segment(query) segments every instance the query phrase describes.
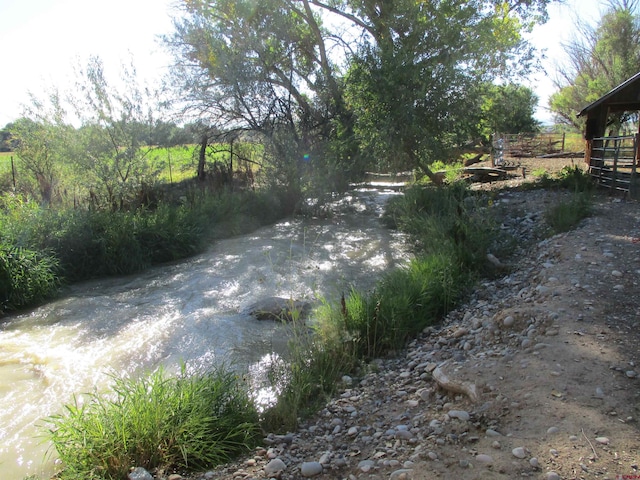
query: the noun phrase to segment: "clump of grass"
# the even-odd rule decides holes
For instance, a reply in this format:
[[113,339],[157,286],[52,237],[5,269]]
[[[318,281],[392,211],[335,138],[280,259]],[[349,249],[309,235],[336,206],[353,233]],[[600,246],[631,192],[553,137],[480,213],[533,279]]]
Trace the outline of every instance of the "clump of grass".
[[564,188],[577,193],[580,192],[590,192],[594,190],[595,186],[593,179],[587,172],[574,165],[575,166],[564,166],[558,175],[558,180],[560,187]]
[[545,212],[545,219],[554,234],[565,232],[573,229],[585,218],[589,216],[591,209],[591,204],[589,195],[582,193],[578,193],[573,196],[571,200],[567,202],[560,203],[552,207]]
[[541,180],[544,180],[550,178],[550,174],[549,173],[546,169],[542,167],[538,167],[531,172],[533,176],[537,177]]
[[469,271],[480,270],[485,261],[485,256],[491,242],[496,225],[488,211],[487,199],[472,192],[464,182],[456,182],[444,188],[413,188],[406,191],[404,196],[394,198],[389,203],[383,220],[389,227],[398,229],[409,234],[419,254],[444,254],[463,264]]
[[[462,162],[445,163],[445,162],[438,160],[429,165],[432,172],[439,172],[443,177],[445,184],[452,184],[460,180],[462,176],[463,164]],[[419,184],[427,185],[431,184],[431,180],[426,175],[418,180]]]
[[292,325],[294,332],[287,357],[275,358],[269,370],[270,383],[277,386],[277,401],[262,413],[262,426],[264,430],[286,432],[295,429],[299,420],[313,413],[328,400],[338,387],[342,375],[354,371],[359,363],[359,358],[355,355],[351,343],[343,341],[324,328],[318,329],[316,325],[312,330],[300,324]]
[[131,467],[143,467],[151,471],[172,469],[183,470],[204,469],[223,463],[254,446],[259,432],[258,413],[243,384],[236,375],[222,368],[188,376],[184,365],[180,376],[170,376],[161,369],[139,381],[118,376],[114,378],[113,395],[90,394],[87,401],[66,405],[64,414],[48,418],[48,435],[64,466],[57,479],[125,479]]
[[340,331],[344,342],[348,342],[353,353],[360,359],[369,359],[388,354],[402,348],[408,340],[439,319],[453,307],[468,283],[460,264],[446,254],[432,255],[420,257],[412,261],[409,266],[392,271],[383,276],[373,292],[366,294],[354,290],[347,295],[341,305],[334,305],[319,314],[320,330]]
[[27,304],[36,304],[53,296],[57,291],[59,286],[58,269],[57,261],[54,257],[27,249],[0,243],[0,313],[4,310],[16,309]]

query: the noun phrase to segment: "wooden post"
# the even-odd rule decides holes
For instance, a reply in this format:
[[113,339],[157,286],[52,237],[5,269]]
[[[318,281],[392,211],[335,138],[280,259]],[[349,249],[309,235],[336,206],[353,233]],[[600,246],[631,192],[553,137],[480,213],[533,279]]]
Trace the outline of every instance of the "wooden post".
[[12,155],[10,158],[11,162],[12,178],[14,193],[16,190],[16,177],[15,172],[14,159]]
[[635,157],[632,162],[631,169],[631,176],[629,186],[629,196],[632,198],[636,198],[636,187],[638,187],[638,183],[636,179],[637,175],[637,163],[640,159],[639,151],[640,145],[640,133],[637,133],[634,137],[634,153]]
[[617,139],[614,142],[614,150],[613,171],[611,183],[611,187],[612,191],[617,190],[617,173],[618,163],[620,148],[622,141],[623,140]]

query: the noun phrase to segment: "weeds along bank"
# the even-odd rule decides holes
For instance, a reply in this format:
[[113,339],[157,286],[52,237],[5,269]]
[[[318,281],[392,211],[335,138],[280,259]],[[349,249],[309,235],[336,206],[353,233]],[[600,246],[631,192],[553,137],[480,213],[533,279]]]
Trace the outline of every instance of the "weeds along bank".
[[[391,354],[403,348],[407,340],[438,320],[461,300],[479,277],[495,274],[496,264],[487,261],[488,250],[500,258],[507,258],[515,243],[496,234],[500,219],[493,216],[492,193],[472,192],[460,183],[443,188],[412,188],[388,206],[385,220],[388,225],[408,232],[416,250],[416,258],[408,267],[385,273],[371,292],[352,291],[338,303],[322,305],[316,312],[312,329],[295,322],[291,325],[293,336],[289,358],[274,362],[269,375],[278,392],[276,404],[258,412],[243,377],[219,370],[171,378],[158,372],[137,380],[118,379],[110,400],[95,396],[89,404],[68,406],[65,414],[49,420],[50,438],[63,461],[60,478],[122,478],[127,469],[141,467],[164,479],[171,473],[207,468],[226,461],[240,452],[250,450],[263,432],[286,432],[295,428],[299,419],[313,412],[331,396],[342,375],[357,374],[366,368],[367,360]],[[547,213],[549,233],[568,229],[588,213],[586,197],[565,175],[553,185],[547,180],[546,187],[569,186],[576,194],[570,203],[556,206]],[[237,428],[240,421],[247,435],[240,435]]]

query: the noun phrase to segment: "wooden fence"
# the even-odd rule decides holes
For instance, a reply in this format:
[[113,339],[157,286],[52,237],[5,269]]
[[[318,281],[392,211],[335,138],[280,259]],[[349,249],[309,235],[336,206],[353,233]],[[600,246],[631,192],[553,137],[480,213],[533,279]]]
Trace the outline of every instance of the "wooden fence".
[[560,155],[564,152],[566,138],[564,133],[536,133],[502,134],[498,133],[493,136],[492,146],[494,165],[498,165],[504,162],[508,162],[520,158],[546,157]]
[[635,197],[640,193],[637,171],[638,158],[638,134],[627,136],[594,138],[591,145],[589,164],[589,174],[595,178],[598,185],[617,191],[625,192]]

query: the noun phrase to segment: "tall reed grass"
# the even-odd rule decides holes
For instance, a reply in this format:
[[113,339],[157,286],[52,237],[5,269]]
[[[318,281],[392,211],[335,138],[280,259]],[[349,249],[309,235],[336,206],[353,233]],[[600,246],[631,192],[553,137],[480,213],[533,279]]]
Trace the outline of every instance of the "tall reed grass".
[[243,382],[233,373],[222,368],[189,375],[183,365],[181,375],[171,376],[161,369],[140,379],[131,379],[115,375],[112,395],[89,394],[85,400],[66,405],[65,413],[47,418],[48,435],[64,466],[57,479],[107,479],[120,480],[126,478],[131,468],[142,467],[150,471],[179,471],[205,469],[223,463],[254,446],[260,433],[257,411]]

